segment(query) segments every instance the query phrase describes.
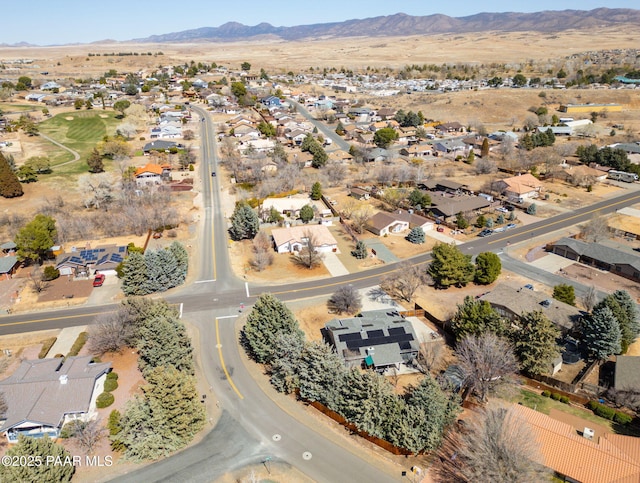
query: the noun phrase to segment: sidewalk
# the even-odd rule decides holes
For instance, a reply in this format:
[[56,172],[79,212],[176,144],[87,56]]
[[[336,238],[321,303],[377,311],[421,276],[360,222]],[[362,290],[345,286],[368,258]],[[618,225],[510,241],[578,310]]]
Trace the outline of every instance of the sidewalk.
[[85,332],[88,326],[78,326],[74,327],[69,327],[61,330],[55,342],[45,357],[49,358],[54,357],[59,354],[66,356],[69,351],[81,332]]

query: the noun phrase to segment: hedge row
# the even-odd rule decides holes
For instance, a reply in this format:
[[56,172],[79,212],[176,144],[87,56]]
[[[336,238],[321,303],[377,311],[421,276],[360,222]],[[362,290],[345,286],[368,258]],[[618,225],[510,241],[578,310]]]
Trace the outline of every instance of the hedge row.
[[88,338],[88,332],[81,332],[72,346],[67,356],[68,357],[77,356],[80,351],[85,344]]
[[611,420],[618,424],[625,425],[631,423],[633,419],[633,417],[623,412],[614,409],[599,403],[599,402],[592,400],[586,406],[591,410],[597,415],[606,419]]
[[57,339],[55,336],[44,341],[41,349],[39,353],[38,358],[41,359],[45,358],[46,356]]
[[562,395],[558,393],[551,393],[550,391],[546,390],[544,391],[543,391],[541,395],[545,397],[549,397],[554,400],[567,404],[570,404],[570,399],[568,396]]

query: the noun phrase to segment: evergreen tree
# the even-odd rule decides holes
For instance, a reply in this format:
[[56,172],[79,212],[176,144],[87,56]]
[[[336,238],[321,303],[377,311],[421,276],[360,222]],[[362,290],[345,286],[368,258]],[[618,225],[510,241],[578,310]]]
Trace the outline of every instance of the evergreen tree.
[[167,367],[158,367],[148,372],[145,376],[147,384],[142,387],[145,399],[151,402],[153,407],[153,401],[157,401],[162,408],[164,419],[164,426],[170,430],[181,441],[181,445],[185,445],[204,427],[205,413],[204,405],[200,402],[195,377],[180,371],[171,365]]
[[165,315],[145,319],[138,331],[137,347],[140,355],[139,360],[140,369],[145,373],[157,367],[172,365],[178,370],[188,374],[193,374],[192,346],[183,323],[174,316]]
[[490,150],[488,138],[484,137],[481,148],[481,156],[484,160],[485,159],[489,156],[490,152]]
[[48,216],[41,214],[37,214],[32,221],[28,223],[18,232],[14,241],[17,246],[17,255],[20,260],[28,260],[37,261],[43,258],[51,247],[55,244],[57,237],[56,223],[54,219]]
[[174,257],[176,262],[177,268],[173,282],[173,286],[177,286],[183,284],[186,278],[188,270],[188,263],[189,265],[188,253],[184,246],[180,242],[174,241],[168,248]]
[[429,195],[416,187],[409,195],[407,199],[410,204],[415,207],[419,206],[423,208],[431,205],[431,199]]
[[485,221],[485,222],[484,226],[487,228],[493,228],[494,224],[494,222],[493,218],[489,217],[487,217]]
[[504,216],[501,212],[497,217],[496,222],[498,224],[504,224],[505,222]]
[[159,292],[163,291],[167,289],[168,281],[163,263],[166,262],[161,254],[161,250],[157,251],[153,250],[147,250],[144,255],[144,258],[146,266],[146,278],[144,284],[143,291],[148,294]]
[[272,361],[277,348],[275,342],[280,334],[301,334],[297,321],[286,305],[271,294],[263,294],[257,300],[247,318],[243,333],[253,358],[259,363],[268,363]]
[[573,306],[575,305],[575,291],[573,286],[568,284],[560,284],[553,287],[553,298],[560,301]]
[[313,219],[315,215],[313,208],[311,205],[306,205],[301,208],[300,213],[300,219],[305,223],[307,223]]
[[406,237],[406,240],[414,244],[423,244],[425,241],[425,234],[423,228],[418,226],[413,228]]
[[536,215],[537,213],[537,205],[534,203],[533,203],[529,205],[526,210],[526,213],[530,215]]
[[320,183],[321,182],[316,182],[312,185],[311,194],[311,199],[314,200],[320,200],[322,196],[322,187]]
[[341,122],[338,122],[337,126],[335,130],[336,134],[340,135],[338,136],[343,136],[345,133],[344,127]]
[[432,255],[433,259],[428,269],[428,273],[433,279],[437,288],[447,288],[452,285],[459,286],[464,286],[472,280],[474,275],[474,266],[471,261],[471,256],[463,254],[454,244],[439,243],[435,245],[432,251]]
[[231,218],[231,227],[229,230],[230,235],[233,240],[238,241],[245,239],[253,239],[259,231],[259,218],[256,212],[249,205],[243,202],[237,204]]
[[89,173],[99,173],[104,172],[104,167],[103,158],[96,148],[94,148],[91,153],[87,159],[87,164],[89,168]]
[[594,308],[593,313],[586,317],[583,326],[583,339],[589,353],[595,358],[601,360],[605,360],[611,355],[621,353],[621,331],[619,323],[614,314],[609,307],[603,306]]
[[122,285],[123,293],[127,296],[137,295],[138,296],[148,294],[147,275],[147,265],[145,260],[145,256],[138,252],[133,252],[128,255],[124,262],[123,270]]
[[283,333],[276,337],[274,358],[270,370],[270,380],[272,384],[277,390],[286,394],[290,394],[299,388],[299,381],[298,370],[300,363],[301,355],[304,348],[304,339],[300,332],[294,333]]
[[539,375],[548,373],[551,366],[552,362],[560,353],[558,345],[556,341],[561,335],[557,327],[540,311],[536,311],[523,314],[520,318],[519,330],[513,331],[514,351],[519,361],[521,370],[530,374]]
[[352,256],[353,256],[358,259],[364,259],[368,257],[368,250],[366,244],[362,241],[358,241],[356,244],[355,249],[351,252]]
[[481,228],[482,228],[485,226],[486,222],[486,217],[482,214],[478,216],[476,220],[476,227]]
[[462,304],[458,305],[458,309],[451,323],[451,329],[455,335],[456,339],[460,340],[469,335],[479,336],[485,333],[493,333],[497,335],[503,335],[507,330],[507,324],[491,306],[487,301],[475,299],[470,296],[466,296]]
[[[0,464],[0,481],[21,483],[38,482],[52,482],[61,483],[70,482],[75,471],[71,454],[61,445],[57,444],[48,437],[38,438],[27,437],[20,435],[17,443],[10,446],[5,455],[9,462],[18,461],[24,461],[28,463],[16,464]],[[58,460],[59,464],[54,464],[50,462]],[[37,464],[38,460],[42,464]],[[51,463],[46,464],[47,460]]]
[[626,326],[628,323],[628,329],[633,338],[633,339],[630,343],[640,334],[640,323],[635,303],[628,292],[624,290],[617,290],[612,294],[626,315],[626,320],[623,322]]
[[0,196],[7,198],[12,198],[22,196],[24,192],[18,178],[2,153],[0,151]]
[[490,284],[497,280],[501,272],[501,262],[499,256],[492,252],[482,252],[476,258],[474,281],[479,284]]
[[301,356],[299,370],[300,397],[306,400],[319,402],[333,410],[339,410],[339,403],[342,399],[341,386],[346,370],[341,360],[329,345],[319,341],[314,341],[306,344]]
[[621,352],[625,353],[630,345],[636,338],[638,334],[638,324],[635,305],[627,292],[622,290],[618,290],[612,294],[607,295],[602,301],[595,306],[594,310],[603,307],[608,307],[611,311],[618,322],[621,332]]
[[467,221],[462,212],[459,212],[456,216],[456,224],[457,228],[462,230],[466,229],[469,225],[468,221]]

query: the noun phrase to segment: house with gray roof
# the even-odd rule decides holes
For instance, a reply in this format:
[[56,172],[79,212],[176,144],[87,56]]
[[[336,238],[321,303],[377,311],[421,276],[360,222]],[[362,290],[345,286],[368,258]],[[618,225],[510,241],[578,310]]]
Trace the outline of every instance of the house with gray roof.
[[451,139],[449,140],[445,140],[439,141],[434,144],[434,148],[438,151],[447,153],[458,152],[464,151],[468,149],[467,145],[463,141],[456,139]]
[[445,220],[449,218],[454,217],[459,213],[467,214],[489,207],[492,203],[484,197],[478,196],[447,196],[443,191],[440,197],[436,195],[432,196],[432,205],[428,208],[435,216],[444,218]]
[[405,364],[411,361],[419,354],[419,342],[411,323],[401,316],[397,311],[378,310],[374,311],[363,312],[360,317],[344,318],[337,318],[325,324],[325,333],[328,340],[335,348],[337,353],[346,365],[352,367],[366,366],[382,370],[393,367],[399,369],[401,364]]
[[480,300],[487,301],[498,314],[516,324],[524,313],[540,311],[565,334],[572,331],[575,325],[581,318],[581,312],[575,307],[554,299],[550,299],[546,294],[525,288],[521,288],[503,283],[497,285],[493,290],[481,296]]
[[17,256],[13,255],[9,255],[0,257],[0,280],[5,279],[10,279],[15,272],[19,263]]
[[636,282],[640,282],[640,256],[633,253],[617,249],[598,243],[589,243],[574,239],[564,237],[550,247],[551,252],[577,262],[596,267],[597,269],[608,271]]
[[617,355],[616,359],[614,381],[614,388],[619,391],[631,391],[640,392],[640,356],[635,356]]
[[4,417],[0,422],[0,432],[4,432],[10,444],[17,442],[19,435],[57,438],[62,427],[68,422],[75,420],[87,421],[96,417],[96,398],[103,390],[107,374],[111,369],[111,363],[94,363],[91,356],[29,360],[25,360],[10,377],[0,382],[0,392],[4,395],[8,408]]
[[127,246],[106,245],[104,246],[99,246],[94,249],[89,248],[63,253],[57,256],[55,265],[62,275],[87,276],[99,272],[107,274],[115,274],[115,270],[118,265],[123,262],[128,253]]

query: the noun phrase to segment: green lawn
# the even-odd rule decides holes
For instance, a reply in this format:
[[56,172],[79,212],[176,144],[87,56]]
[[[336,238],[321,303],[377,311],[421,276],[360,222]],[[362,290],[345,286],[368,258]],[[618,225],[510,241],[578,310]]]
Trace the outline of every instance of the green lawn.
[[[62,175],[61,171],[67,174],[76,173],[87,170],[83,163],[93,148],[107,135],[114,135],[116,126],[122,121],[115,118],[116,113],[111,111],[92,110],[90,111],[72,111],[59,114],[42,122],[38,126],[41,133],[46,135],[80,154],[81,159],[76,163],[62,167],[61,170],[55,170],[55,166],[73,159],[71,154],[54,145],[50,155],[54,171]],[[52,145],[43,139],[44,143]]]

